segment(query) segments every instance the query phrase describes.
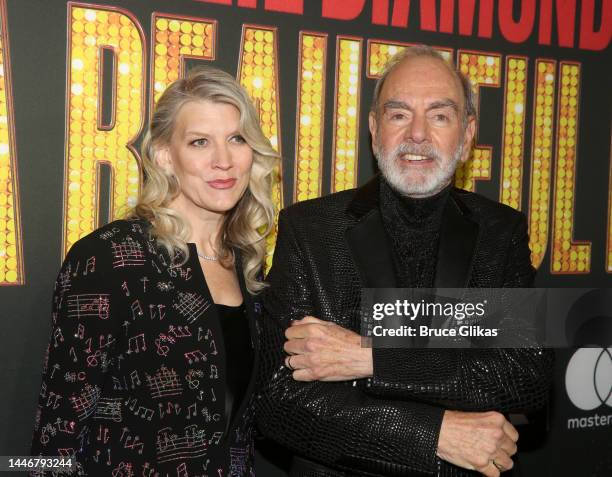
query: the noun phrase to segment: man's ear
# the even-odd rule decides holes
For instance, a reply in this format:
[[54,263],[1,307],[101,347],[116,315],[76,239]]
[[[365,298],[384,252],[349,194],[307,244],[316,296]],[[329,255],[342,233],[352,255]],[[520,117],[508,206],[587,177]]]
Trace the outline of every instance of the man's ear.
[[377,123],[376,118],[376,113],[372,110],[369,114],[368,119],[369,129],[371,136],[372,140],[372,144],[376,144]]
[[463,164],[469,159],[471,153],[473,140],[475,135],[477,122],[475,116],[471,116],[468,118],[468,122],[465,129],[463,140],[463,151],[462,156],[460,160]]

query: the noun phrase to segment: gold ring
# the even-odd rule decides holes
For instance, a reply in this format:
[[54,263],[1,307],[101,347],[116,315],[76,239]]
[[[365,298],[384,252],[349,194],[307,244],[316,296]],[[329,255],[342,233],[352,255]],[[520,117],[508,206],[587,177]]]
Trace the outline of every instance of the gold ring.
[[286,362],[288,369],[290,369],[292,371],[296,370],[295,369],[291,364],[291,359],[293,356],[294,355],[290,355],[287,360],[287,364]]
[[504,467],[499,464],[494,461],[496,460],[491,460],[492,464],[501,472],[503,472],[505,470]]

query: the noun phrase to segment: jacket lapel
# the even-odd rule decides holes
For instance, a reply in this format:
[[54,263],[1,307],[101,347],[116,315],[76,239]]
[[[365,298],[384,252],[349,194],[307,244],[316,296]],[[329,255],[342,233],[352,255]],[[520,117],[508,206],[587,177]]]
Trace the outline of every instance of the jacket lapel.
[[252,370],[247,389],[235,414],[230,415],[227,421],[225,433],[225,439],[229,438],[228,430],[233,430],[237,425],[240,418],[244,413],[246,408],[250,402],[250,397],[253,393],[256,381],[259,358],[259,334],[257,318],[261,313],[262,307],[260,300],[252,296],[246,287],[243,271],[242,262],[242,257],[238,249],[234,249],[235,258],[235,268],[244,302],[249,326],[254,359],[252,365]]
[[[347,229],[345,235],[349,250],[354,260],[364,287],[376,288],[383,287],[397,287],[396,283],[393,252],[383,225],[379,207],[379,175],[357,190],[355,196],[346,211],[357,220],[355,224]],[[467,287],[470,278],[479,232],[478,223],[471,218],[471,213],[460,199],[453,189],[442,216],[434,288],[460,288]]]
[[356,224],[348,228],[345,235],[349,250],[355,263],[364,287],[372,288],[395,287],[396,283],[393,255],[383,224],[381,215],[378,208],[379,198],[379,177],[377,176],[357,191],[355,196],[349,205],[347,211],[358,220]]
[[479,231],[478,224],[469,218],[470,213],[460,200],[455,191],[451,191],[451,195],[447,203],[442,217],[434,287],[439,288],[464,288],[468,286],[472,268]]

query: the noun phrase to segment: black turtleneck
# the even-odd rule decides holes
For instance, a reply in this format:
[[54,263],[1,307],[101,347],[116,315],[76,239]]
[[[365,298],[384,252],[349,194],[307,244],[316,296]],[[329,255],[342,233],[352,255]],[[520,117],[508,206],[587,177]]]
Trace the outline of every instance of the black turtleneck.
[[420,199],[416,199],[403,196],[393,189],[385,180],[381,178],[380,187],[380,206],[384,227],[393,245],[393,252],[395,256],[397,282],[399,287],[413,288],[420,287],[432,287],[434,283],[439,236],[442,214],[451,190],[450,185],[434,196]]

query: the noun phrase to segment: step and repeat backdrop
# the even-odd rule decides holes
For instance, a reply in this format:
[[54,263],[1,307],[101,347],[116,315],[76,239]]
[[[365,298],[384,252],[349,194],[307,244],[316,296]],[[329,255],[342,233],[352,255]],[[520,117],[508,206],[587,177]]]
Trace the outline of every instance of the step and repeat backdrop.
[[[87,3],[58,0],[0,0],[0,383],[0,455],[28,454],[44,351],[49,338],[52,285],[65,252],[82,236],[126,212],[139,191],[138,148],[153,106],[167,85],[197,64],[212,64],[234,74],[249,92],[257,106],[264,132],[283,157],[272,192],[277,208],[363,184],[376,172],[367,127],[367,116],[374,85],[387,59],[410,44],[431,44],[472,80],[480,118],[472,159],[456,173],[457,186],[480,193],[523,211],[528,217],[532,256],[540,287],[599,289],[603,297],[612,281],[612,185],[610,143],[612,60],[609,46],[612,33],[612,2],[605,0],[191,0],[103,0]],[[522,466],[525,475],[612,476],[612,348],[558,349],[555,383],[545,439],[524,455]],[[258,463],[261,476],[285,476],[285,452],[263,441]],[[595,316],[612,319],[611,307],[592,308]],[[273,233],[267,242],[271,253],[276,238]],[[559,316],[558,326],[565,327],[565,317]]]

